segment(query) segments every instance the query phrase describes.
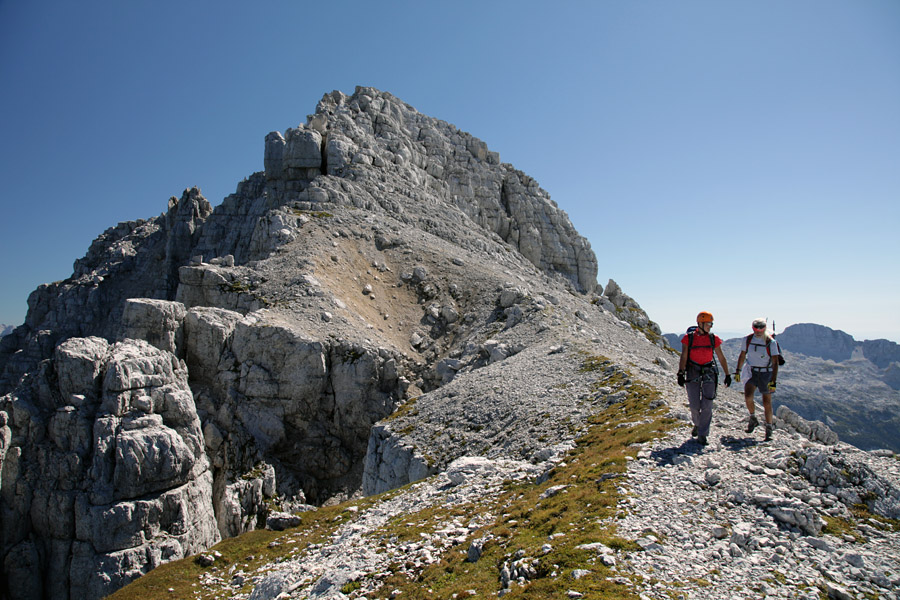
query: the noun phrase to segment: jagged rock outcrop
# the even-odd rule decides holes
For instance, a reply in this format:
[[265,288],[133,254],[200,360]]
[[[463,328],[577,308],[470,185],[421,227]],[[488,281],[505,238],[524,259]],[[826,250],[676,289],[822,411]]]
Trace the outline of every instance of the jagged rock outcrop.
[[900,487],[894,482],[885,479],[860,462],[847,459],[837,448],[831,452],[816,449],[797,454],[799,472],[818,488],[836,497],[846,506],[866,505],[872,513],[891,519],[900,519]]
[[[390,212],[405,212],[391,192],[410,197],[414,201],[433,195],[461,211],[469,221],[509,243],[541,270],[562,274],[582,291],[591,292],[596,285],[597,262],[588,242],[577,233],[566,216],[532,178],[504,163],[481,141],[449,124],[422,115],[398,99],[370,88],[359,88],[351,98],[337,92],[324,96],[308,123],[288,130],[285,136],[270,134],[266,140],[265,177],[276,190],[313,203],[324,201],[361,207],[377,204]],[[304,184],[320,172],[345,179],[340,188]],[[441,228],[434,219],[432,233],[454,240],[464,231]],[[427,189],[428,195],[417,196],[409,187]],[[365,187],[347,186],[347,179]]]
[[[511,343],[500,336],[553,303],[530,303],[530,286],[536,283],[554,294],[585,298],[596,288],[597,260],[588,243],[535,180],[501,161],[482,141],[373,88],[358,88],[351,97],[336,91],[325,96],[305,124],[265,136],[263,172],[250,175],[214,210],[196,187],[169,201],[166,212],[155,218],[121,223],[98,236],[67,280],[44,285],[31,294],[26,322],[0,341],[3,536],[0,551],[11,597],[99,597],[157,564],[264,524],[274,496],[283,507],[320,503],[361,493],[365,465],[383,473],[389,452],[366,462],[372,426],[404,402],[447,384],[457,376],[520,352],[529,342]],[[132,519],[109,539],[89,523],[109,513]],[[388,480],[422,477],[435,467],[411,462]],[[99,574],[93,579],[47,578],[47,570],[71,573],[75,567]],[[624,315],[606,314],[599,301],[584,307],[619,325]],[[52,501],[63,523],[47,522]],[[405,447],[400,437],[384,446]]]
[[64,281],[44,284],[30,294],[25,323],[0,341],[0,394],[10,391],[24,374],[51,355],[55,346],[69,337],[99,336],[113,341],[118,334],[125,300],[129,298],[170,299],[177,281],[173,277],[188,255],[198,226],[210,213],[211,207],[197,188],[185,191],[180,200],[174,197],[169,200],[167,212],[155,218],[122,223],[108,229],[94,240],[84,257],[75,261],[73,275]]
[[649,316],[632,297],[624,293],[621,288],[613,279],[609,279],[602,295],[597,298],[597,302],[607,310],[614,312],[621,318],[638,328],[649,333],[652,340],[662,344],[662,332],[658,325],[650,320]]
[[57,347],[53,357],[12,394],[0,399],[0,413],[4,422],[2,476],[4,572],[8,582],[5,592],[12,598],[67,597],[100,598],[161,563],[194,553],[220,540],[212,504],[212,475],[204,449],[201,426],[187,381],[185,363],[143,341],[129,340],[112,344],[101,338],[70,338]]
[[814,441],[827,445],[835,445],[838,441],[838,435],[820,421],[808,421],[800,416],[785,405],[777,406],[776,415],[779,426],[790,429]]

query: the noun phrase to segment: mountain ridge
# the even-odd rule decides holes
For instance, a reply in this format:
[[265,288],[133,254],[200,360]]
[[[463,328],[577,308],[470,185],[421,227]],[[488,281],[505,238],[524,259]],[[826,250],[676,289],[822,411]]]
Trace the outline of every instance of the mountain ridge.
[[[739,439],[744,414],[737,390],[721,390],[720,434],[706,451],[688,437],[683,391],[674,384],[675,357],[648,316],[612,279],[599,288],[597,254],[535,180],[505,164],[478,139],[371,87],[326,94],[304,124],[264,137],[265,172],[251,174],[216,208],[195,187],[170,200],[162,216],[111,226],[96,239],[68,279],[33,291],[25,323],[0,342],[0,510],[5,597],[104,597],[158,567],[204,553],[217,542],[302,523],[305,516],[338,504],[381,528],[388,516],[397,525],[419,512],[416,497],[445,502],[481,491],[506,489],[509,480],[521,481],[534,503],[556,504],[526,548],[497,549],[537,507],[518,504],[519,518],[504,516],[502,503],[490,509],[502,522],[478,543],[476,528],[451,536],[492,557],[481,564],[485,594],[543,584],[561,594],[564,586],[623,585],[633,577],[641,593],[658,597],[636,548],[655,553],[663,538],[649,534],[657,509],[673,511],[670,473],[688,479],[677,487],[704,493],[703,526],[719,510],[733,533],[733,552],[718,534],[688,543],[682,530],[665,533],[704,554],[687,560],[719,564],[736,578],[729,593],[761,575],[729,559],[781,546],[786,561],[810,562],[810,551],[790,544],[801,537],[852,554],[848,539],[822,540],[825,517],[858,532],[850,506],[889,524],[900,515],[893,455],[851,451],[827,430],[781,410],[774,445]],[[364,535],[370,528],[339,512],[349,528],[331,532],[361,545],[320,540],[310,563],[264,563],[253,574],[232,564],[225,582],[214,554],[201,559],[203,581],[221,580],[236,597],[274,598],[283,593],[342,599],[386,579],[387,553],[417,553],[394,574],[416,576],[452,545],[398,546],[390,534],[374,542]],[[595,546],[593,559],[568,539],[551,555],[568,493],[586,491],[583,504],[619,506],[628,524],[616,551]],[[825,560],[831,580],[868,594],[892,584],[885,567],[899,545],[891,527],[860,547],[878,554],[859,573]],[[606,470],[566,470],[580,441],[590,435]],[[764,538],[740,533],[756,518],[766,525]],[[654,484],[640,493],[645,512],[623,486],[640,488],[642,481]],[[785,593],[816,585],[785,580]],[[767,478],[769,494],[747,495]]]
[[[424,116],[389,94],[359,87],[353,96],[327,93],[304,125],[265,136],[265,172],[252,174],[215,209],[195,187],[169,200],[165,214],[111,226],[95,240],[67,280],[41,286],[30,295],[26,322],[0,343],[0,411],[4,416],[3,548],[7,594],[101,597],[153,567],[261,525],[274,497],[285,507],[335,502],[360,493],[367,468],[385,485],[399,485],[440,467],[419,462],[413,449],[387,438],[369,453],[371,427],[404,403],[460,375],[523,352],[522,344],[506,343],[507,331],[543,312],[555,329],[581,304],[616,326],[638,324],[643,345],[659,332],[639,307],[611,281],[608,295],[595,294],[597,258],[566,216],[532,178],[504,163],[484,143],[446,123]],[[52,580],[43,578],[50,564],[64,566]],[[170,456],[171,462],[144,462],[140,456]],[[548,435],[569,435],[568,428],[553,429]],[[381,464],[366,462],[366,455],[381,456]]]

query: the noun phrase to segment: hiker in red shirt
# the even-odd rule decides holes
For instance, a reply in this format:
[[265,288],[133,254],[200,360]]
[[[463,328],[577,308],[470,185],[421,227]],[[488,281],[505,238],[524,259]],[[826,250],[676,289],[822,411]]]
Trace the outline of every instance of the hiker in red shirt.
[[726,359],[721,349],[722,340],[710,332],[713,322],[713,314],[704,311],[697,314],[697,329],[691,330],[682,338],[682,349],[678,374],[678,384],[687,390],[693,425],[692,437],[696,435],[698,443],[706,445],[712,418],[712,408],[718,382],[718,370],[713,356],[717,357],[726,375],[724,381],[726,387],[730,387],[731,381]]

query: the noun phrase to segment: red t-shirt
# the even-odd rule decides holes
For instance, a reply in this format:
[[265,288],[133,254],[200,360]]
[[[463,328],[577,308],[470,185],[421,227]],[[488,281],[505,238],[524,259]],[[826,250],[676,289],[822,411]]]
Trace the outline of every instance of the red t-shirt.
[[[688,359],[699,364],[707,364],[713,360],[713,349],[721,346],[722,341],[718,336],[714,336],[714,346],[710,348],[710,340],[709,335],[695,332]],[[687,333],[682,339],[682,344],[687,346],[690,340]]]

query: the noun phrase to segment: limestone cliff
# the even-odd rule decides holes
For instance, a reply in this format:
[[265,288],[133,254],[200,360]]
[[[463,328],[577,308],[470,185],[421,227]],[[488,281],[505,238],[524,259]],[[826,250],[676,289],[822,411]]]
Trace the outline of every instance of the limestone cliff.
[[[358,88],[353,95],[326,94],[306,123],[264,137],[264,172],[252,174],[214,209],[195,187],[169,200],[166,212],[150,219],[121,223],[98,236],[67,280],[43,285],[31,294],[26,322],[0,341],[0,442],[3,593],[12,598],[99,598],[164,561],[194,553],[219,539],[259,527],[275,505],[283,509],[332,502],[360,493],[368,480],[376,487],[395,486],[435,471],[453,456],[433,462],[377,422],[418,397],[557,335],[536,317],[551,314],[554,329],[574,315],[602,317],[653,350],[660,329],[611,281],[609,296],[597,294],[597,260],[588,243],[534,179],[504,163],[478,139],[372,88]],[[571,433],[571,425],[548,427],[540,445],[551,445]],[[522,322],[520,341],[503,341]],[[468,393],[475,401],[484,390],[474,386]]]

